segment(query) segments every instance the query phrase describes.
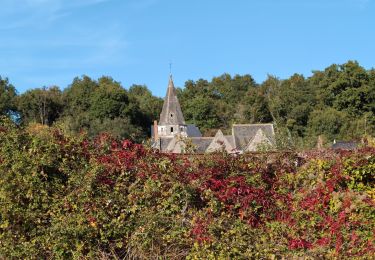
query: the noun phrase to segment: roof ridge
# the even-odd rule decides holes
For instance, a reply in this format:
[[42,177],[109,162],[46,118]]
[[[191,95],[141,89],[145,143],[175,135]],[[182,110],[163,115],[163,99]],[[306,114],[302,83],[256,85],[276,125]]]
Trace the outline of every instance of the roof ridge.
[[274,125],[271,123],[258,123],[254,124],[232,124],[232,128],[234,126],[241,126],[256,125]]

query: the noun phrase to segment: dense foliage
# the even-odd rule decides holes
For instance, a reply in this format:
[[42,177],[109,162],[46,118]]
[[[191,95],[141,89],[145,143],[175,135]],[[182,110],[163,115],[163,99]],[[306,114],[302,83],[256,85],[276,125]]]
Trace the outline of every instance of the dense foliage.
[[375,253],[374,244],[375,215],[374,198],[375,148],[363,148],[355,152],[314,151],[298,154],[291,152],[232,156],[225,154],[194,156],[162,154],[129,141],[119,141],[107,135],[101,135],[91,141],[85,134],[71,136],[61,129],[35,124],[23,129],[7,119],[1,119],[0,128],[0,259],[31,258],[45,259],[58,258],[106,257],[149,259],[162,258],[215,259],[288,258],[299,256],[317,258],[369,258]]
[[357,139],[366,134],[375,135],[375,70],[366,70],[356,62],[350,61],[341,65],[332,65],[322,71],[314,71],[310,77],[306,79],[303,75],[295,74],[288,79],[282,80],[270,75],[262,84],[257,84],[250,75],[241,76],[237,75],[233,77],[227,74],[213,78],[211,82],[202,79],[197,81],[188,81],[180,92],[180,101],[187,120],[195,123],[203,130],[219,128],[229,131],[233,123],[268,123],[273,122],[277,129],[279,135],[283,135],[291,140],[293,146],[302,147],[311,147],[315,145],[318,136],[322,136],[326,143],[330,143],[335,139],[344,139],[348,140]]
[[[314,71],[309,78],[296,74],[287,79],[270,76],[261,84],[255,82],[250,75],[232,75],[224,74],[209,81],[204,79],[186,81],[184,87],[178,89],[178,95],[186,121],[197,125],[206,136],[213,136],[219,128],[225,133],[229,133],[233,123],[274,123],[278,136],[284,140],[284,144],[289,147],[314,147],[319,136],[327,146],[335,139],[344,140],[360,139],[364,135],[375,136],[375,69],[366,70],[356,62],[350,61],[341,65],[332,65],[321,71]],[[154,119],[158,121],[162,106],[162,98],[153,96],[146,86],[133,85],[127,90],[118,82],[109,77],[103,77],[95,80],[85,76],[76,79],[62,91],[56,86],[28,90],[19,96],[7,79],[0,78],[0,114],[11,116],[22,124],[39,123],[47,125],[58,125],[74,134],[84,130],[92,137],[103,131],[109,132],[115,136],[139,142],[150,136],[150,127]],[[166,89],[166,85],[157,87]]]

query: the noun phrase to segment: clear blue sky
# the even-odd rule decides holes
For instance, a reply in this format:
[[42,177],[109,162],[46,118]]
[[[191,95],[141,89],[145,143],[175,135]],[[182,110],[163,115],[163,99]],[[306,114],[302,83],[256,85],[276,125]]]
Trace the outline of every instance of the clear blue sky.
[[0,0],[0,75],[7,78],[21,93],[30,88],[54,85],[64,88],[72,82],[73,78],[84,74],[96,79],[103,75],[111,76],[127,88],[132,84],[146,84],[155,95],[164,96],[168,81],[170,60],[176,86],[183,86],[186,80],[203,78],[208,80],[225,72],[232,74],[251,74],[259,84],[270,74],[285,78],[296,72],[309,76],[312,70],[321,70],[333,63],[343,63],[350,59],[356,60],[367,69],[375,67],[375,0]]

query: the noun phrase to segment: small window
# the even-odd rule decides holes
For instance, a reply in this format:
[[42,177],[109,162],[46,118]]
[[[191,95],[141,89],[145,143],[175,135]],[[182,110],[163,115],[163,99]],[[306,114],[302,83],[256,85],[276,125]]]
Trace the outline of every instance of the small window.
[[182,133],[184,130],[184,129],[181,125],[180,130]]
[[173,128],[172,126],[170,130],[171,132],[172,134],[173,132]]
[[170,117],[173,118],[173,114],[170,114]]

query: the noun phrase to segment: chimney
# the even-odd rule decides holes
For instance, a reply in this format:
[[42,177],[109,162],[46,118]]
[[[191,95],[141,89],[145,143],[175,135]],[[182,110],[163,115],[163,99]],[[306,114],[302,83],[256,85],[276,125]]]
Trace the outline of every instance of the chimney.
[[322,150],[324,146],[323,143],[324,143],[323,136],[321,135],[319,135],[317,141],[317,143],[316,148],[320,150],[321,148]]
[[159,137],[158,136],[158,127],[157,120],[154,120],[154,125],[153,123],[154,131],[154,140],[157,141]]

